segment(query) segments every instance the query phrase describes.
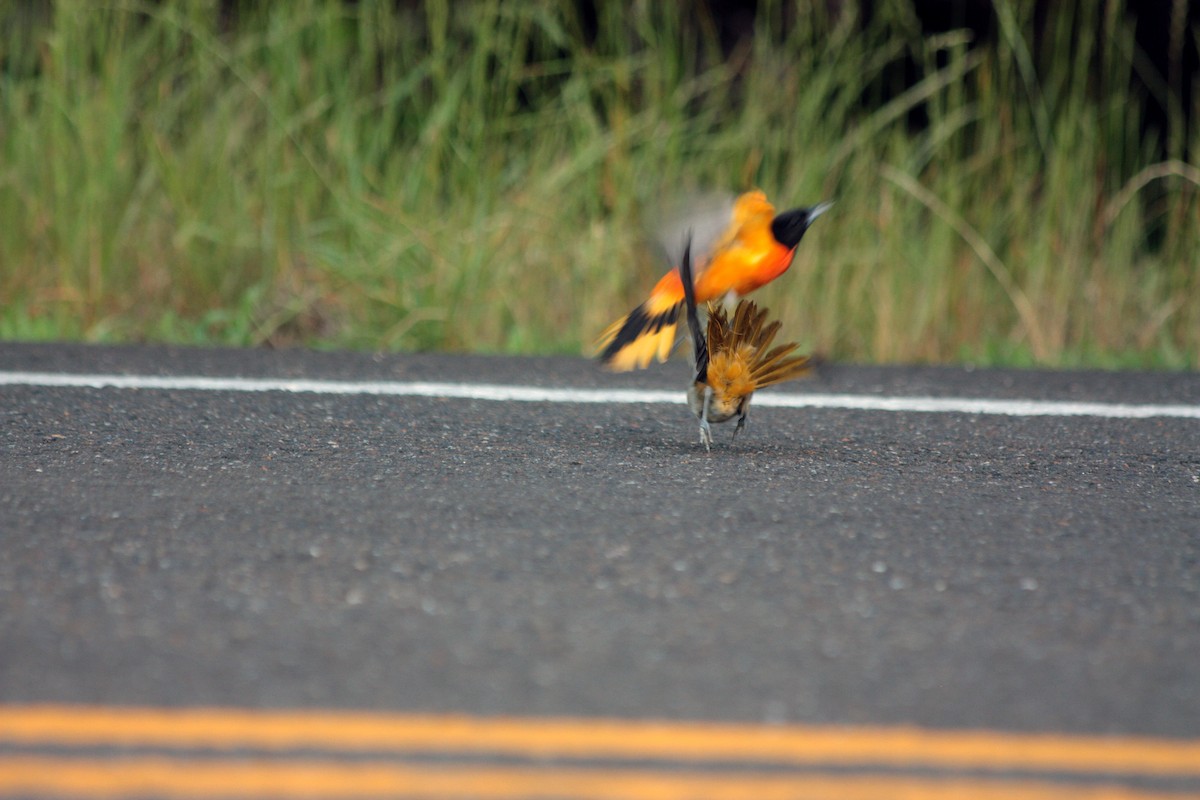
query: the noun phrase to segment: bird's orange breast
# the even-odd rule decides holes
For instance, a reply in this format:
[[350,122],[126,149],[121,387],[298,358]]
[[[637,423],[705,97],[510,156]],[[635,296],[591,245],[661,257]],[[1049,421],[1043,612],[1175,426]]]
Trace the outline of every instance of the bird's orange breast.
[[759,231],[743,231],[743,235],[735,242],[726,248],[715,253],[696,281],[696,302],[705,302],[723,297],[731,292],[740,297],[750,293],[775,279],[790,267],[794,250],[775,241],[765,226]]

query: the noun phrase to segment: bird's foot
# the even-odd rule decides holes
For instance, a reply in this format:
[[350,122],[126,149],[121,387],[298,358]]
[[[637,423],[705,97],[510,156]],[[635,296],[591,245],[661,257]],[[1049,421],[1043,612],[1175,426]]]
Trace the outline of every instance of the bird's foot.
[[744,412],[739,415],[737,423],[733,432],[732,439],[736,440],[737,435],[745,428],[748,420],[748,413]]

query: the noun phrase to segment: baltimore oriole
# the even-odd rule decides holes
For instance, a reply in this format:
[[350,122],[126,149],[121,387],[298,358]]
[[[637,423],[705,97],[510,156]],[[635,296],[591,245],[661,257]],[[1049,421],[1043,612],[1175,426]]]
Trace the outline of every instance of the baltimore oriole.
[[[812,222],[830,207],[829,202],[777,214],[763,192],[756,190],[741,195],[735,202],[730,223],[696,270],[694,286],[696,301],[702,303],[722,298],[728,304],[775,279],[790,267],[796,247]],[[676,342],[680,311],[684,305],[684,289],[678,270],[672,269],[660,279],[645,302],[607,328],[599,338],[600,360],[613,371],[626,371],[647,366],[654,357],[665,362]]]
[[690,242],[685,248],[680,267],[688,325],[692,333],[695,375],[688,389],[689,408],[699,418],[701,442],[709,449],[712,442],[710,423],[721,423],[738,416],[734,437],[745,427],[751,398],[755,390],[801,376],[813,369],[810,356],[793,355],[800,345],[791,343],[769,348],[781,326],[779,321],[767,323],[768,311],[747,300],[738,301],[731,323],[723,306],[711,304],[706,328],[701,327],[697,307],[697,296],[691,276]]

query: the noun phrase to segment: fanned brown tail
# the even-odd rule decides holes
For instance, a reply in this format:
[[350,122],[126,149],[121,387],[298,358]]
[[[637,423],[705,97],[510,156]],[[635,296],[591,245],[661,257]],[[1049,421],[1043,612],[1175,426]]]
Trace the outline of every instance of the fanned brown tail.
[[737,306],[731,325],[723,309],[713,308],[710,314],[708,332],[708,347],[710,354],[710,384],[721,383],[726,391],[735,396],[743,396],[761,388],[799,377],[811,371],[814,365],[809,355],[792,355],[800,346],[796,343],[789,343],[769,349],[782,325],[778,320],[765,325],[768,314],[767,309],[759,309],[753,301],[741,300]]

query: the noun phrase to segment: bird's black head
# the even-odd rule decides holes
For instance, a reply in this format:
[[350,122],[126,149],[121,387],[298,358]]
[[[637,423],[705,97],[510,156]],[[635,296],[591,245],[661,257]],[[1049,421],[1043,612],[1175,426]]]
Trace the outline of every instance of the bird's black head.
[[785,247],[792,248],[796,247],[811,224],[833,204],[831,203],[822,203],[809,208],[802,208],[786,211],[776,216],[771,223],[772,236]]

